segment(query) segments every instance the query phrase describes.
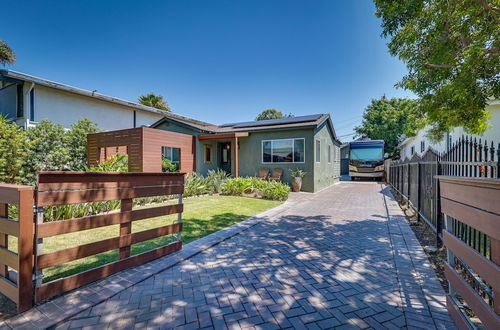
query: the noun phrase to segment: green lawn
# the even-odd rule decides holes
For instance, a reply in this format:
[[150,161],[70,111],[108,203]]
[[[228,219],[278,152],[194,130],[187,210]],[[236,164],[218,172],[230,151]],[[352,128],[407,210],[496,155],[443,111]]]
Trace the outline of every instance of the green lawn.
[[[183,227],[182,240],[184,244],[205,236],[281,204],[282,202],[251,198],[231,196],[207,196],[205,197],[188,198],[184,200]],[[49,252],[118,236],[119,230],[119,224],[100,228],[46,238],[43,243],[43,253]],[[116,260],[118,256],[118,249],[48,268],[43,271],[45,282],[76,273]],[[132,231],[136,232],[177,222],[177,214],[132,222]],[[132,245],[132,254],[137,254],[166,244],[172,240],[171,235]],[[174,204],[175,202],[143,206],[144,207],[154,207],[162,205]],[[8,244],[15,246],[15,238]]]

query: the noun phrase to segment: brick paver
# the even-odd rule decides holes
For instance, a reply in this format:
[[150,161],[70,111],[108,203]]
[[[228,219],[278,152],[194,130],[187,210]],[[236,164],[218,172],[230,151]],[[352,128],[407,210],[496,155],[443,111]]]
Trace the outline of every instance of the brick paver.
[[283,213],[266,220],[225,241],[122,291],[113,297],[78,314],[57,327],[63,329],[134,329],[199,329],[267,329],[290,328],[326,329],[330,328],[347,329],[454,328],[444,306],[444,294],[424,253],[387,188],[380,184],[367,182],[343,182],[316,194],[295,194]]

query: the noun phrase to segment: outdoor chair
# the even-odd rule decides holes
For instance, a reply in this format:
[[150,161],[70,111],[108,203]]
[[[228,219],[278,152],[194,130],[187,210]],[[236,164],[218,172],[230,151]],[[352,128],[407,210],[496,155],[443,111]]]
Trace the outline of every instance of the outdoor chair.
[[268,180],[269,178],[269,170],[267,169],[261,169],[258,174],[258,178],[264,180]]
[[270,180],[277,181],[281,181],[282,179],[283,174],[283,170],[281,169],[274,169],[273,168],[272,173],[269,179]]

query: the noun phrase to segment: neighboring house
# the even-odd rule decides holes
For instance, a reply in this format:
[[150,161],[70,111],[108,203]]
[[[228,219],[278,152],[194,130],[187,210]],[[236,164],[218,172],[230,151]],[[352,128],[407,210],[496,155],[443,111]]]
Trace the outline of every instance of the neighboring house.
[[[169,114],[147,128],[99,133],[89,136],[89,154],[95,155],[88,161],[99,162],[103,157],[103,151],[107,147],[134,146],[134,150],[128,149],[129,159],[134,157],[134,163],[138,170],[147,171],[161,171],[162,156],[178,164],[181,171],[205,174],[210,170],[221,169],[235,176],[257,176],[261,170],[283,169],[283,181],[290,183],[291,179],[289,170],[299,168],[307,172],[303,180],[303,191],[316,192],[339,181],[340,175],[340,143],[337,139],[329,114],[322,114],[281,119],[246,122],[217,125]],[[141,141],[139,149],[134,141]],[[166,134],[154,134],[161,130]]]
[[458,127],[446,134],[440,142],[433,142],[427,137],[427,133],[430,127],[426,127],[418,132],[415,136],[405,139],[398,145],[401,159],[409,159],[415,154],[422,156],[425,152],[430,147],[436,151],[442,153],[446,152],[459,138],[466,135],[473,138],[480,139],[484,142],[486,140],[489,144],[493,141],[495,144],[495,149],[500,141],[500,100],[492,100],[486,108],[492,117],[489,122],[490,128],[486,130],[482,136],[467,134],[462,127]]
[[161,110],[87,90],[82,89],[17,72],[3,69],[0,72],[0,114],[15,120],[17,124],[25,128],[35,125],[44,118],[68,128],[82,118],[87,118],[96,123],[101,130],[112,130],[150,125],[163,117],[167,113]]

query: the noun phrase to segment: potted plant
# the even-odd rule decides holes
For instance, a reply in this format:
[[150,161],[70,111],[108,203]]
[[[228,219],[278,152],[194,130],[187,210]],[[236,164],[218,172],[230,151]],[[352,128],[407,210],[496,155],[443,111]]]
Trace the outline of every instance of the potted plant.
[[290,169],[290,172],[292,176],[292,191],[294,192],[298,192],[301,190],[302,184],[302,179],[306,174],[306,172],[298,168],[294,170]]

